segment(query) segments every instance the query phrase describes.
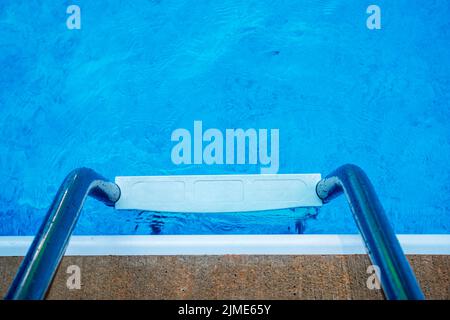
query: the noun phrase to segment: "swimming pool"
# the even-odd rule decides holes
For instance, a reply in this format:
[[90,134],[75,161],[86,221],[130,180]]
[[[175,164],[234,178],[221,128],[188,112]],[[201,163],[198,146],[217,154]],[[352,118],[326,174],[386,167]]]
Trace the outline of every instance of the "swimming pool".
[[[81,8],[82,26],[80,30],[68,30],[66,25],[68,0],[64,4],[6,0],[0,3],[0,176],[4,184],[0,197],[0,235],[34,235],[64,177],[72,169],[82,166],[90,167],[110,178],[123,175],[230,174],[260,173],[260,164],[228,165],[174,164],[171,154],[174,144],[170,135],[179,128],[193,129],[194,121],[202,121],[204,128],[216,128],[222,132],[230,128],[279,129],[279,173],[328,173],[340,165],[349,162],[359,164],[370,176],[396,232],[415,234],[448,234],[450,230],[450,176],[448,168],[450,157],[450,58],[449,1],[429,1],[426,5],[404,1],[375,1],[382,9],[382,30],[368,30],[366,8],[374,1],[293,1],[289,3],[223,1],[214,3],[187,1],[76,1]],[[216,234],[283,234],[296,233],[319,234],[350,234],[358,232],[344,199],[319,210],[305,209],[258,213],[210,214],[176,214],[134,211],[116,211],[89,200],[74,232],[79,235]]]

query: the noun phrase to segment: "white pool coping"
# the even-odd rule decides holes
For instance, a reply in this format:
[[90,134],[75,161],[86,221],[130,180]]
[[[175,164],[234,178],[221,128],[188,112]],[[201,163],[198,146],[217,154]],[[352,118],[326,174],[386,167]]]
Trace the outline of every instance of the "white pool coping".
[[[140,255],[225,255],[229,254],[252,255],[340,255],[367,254],[362,239],[359,235],[148,235],[144,236],[72,236],[66,254],[72,256],[98,256],[113,255],[117,256]],[[450,255],[450,235],[443,234],[439,235],[397,235],[405,254],[426,255]],[[33,238],[32,236],[1,236],[0,241],[0,256],[24,256]]]

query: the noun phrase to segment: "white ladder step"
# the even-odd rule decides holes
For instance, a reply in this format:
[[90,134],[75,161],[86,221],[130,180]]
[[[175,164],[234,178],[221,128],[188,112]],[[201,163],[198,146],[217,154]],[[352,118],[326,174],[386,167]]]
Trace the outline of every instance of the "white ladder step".
[[128,176],[116,177],[115,181],[121,190],[121,196],[115,205],[116,209],[130,209],[169,212],[194,212],[199,213],[216,212],[241,212],[271,210],[304,207],[317,207],[322,205],[322,200],[316,195],[316,185],[321,179],[321,174],[276,174],[274,175],[198,175],[176,176]]

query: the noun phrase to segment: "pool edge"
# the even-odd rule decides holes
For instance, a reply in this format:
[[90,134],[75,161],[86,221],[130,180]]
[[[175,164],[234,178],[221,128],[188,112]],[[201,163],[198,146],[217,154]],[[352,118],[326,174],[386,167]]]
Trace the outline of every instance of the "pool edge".
[[[319,255],[340,255],[367,254],[361,235],[334,235],[144,235],[102,236],[72,236],[66,252],[66,256],[110,256],[169,255]],[[450,235],[444,234],[436,234],[408,235],[397,235],[406,255],[450,255]],[[24,256],[33,238],[32,236],[0,236],[0,256]]]

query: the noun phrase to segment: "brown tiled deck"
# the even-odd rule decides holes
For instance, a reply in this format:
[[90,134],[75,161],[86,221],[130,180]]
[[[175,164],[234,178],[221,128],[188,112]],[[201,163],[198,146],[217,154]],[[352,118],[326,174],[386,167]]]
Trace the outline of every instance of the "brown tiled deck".
[[[370,263],[366,255],[326,256],[263,256],[227,255],[225,256],[105,256],[97,257],[81,256],[64,258],[49,294],[49,299],[383,299],[381,291],[367,289],[366,282],[368,275],[366,271]],[[408,256],[427,298],[436,299],[450,299],[450,256]],[[16,257],[0,257],[0,293],[4,295],[17,269],[22,258]],[[67,267],[74,264],[79,265],[82,273],[82,286],[80,290],[70,290],[66,287]]]

